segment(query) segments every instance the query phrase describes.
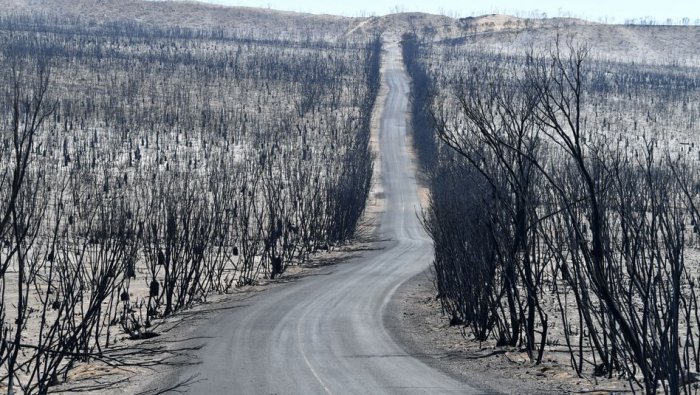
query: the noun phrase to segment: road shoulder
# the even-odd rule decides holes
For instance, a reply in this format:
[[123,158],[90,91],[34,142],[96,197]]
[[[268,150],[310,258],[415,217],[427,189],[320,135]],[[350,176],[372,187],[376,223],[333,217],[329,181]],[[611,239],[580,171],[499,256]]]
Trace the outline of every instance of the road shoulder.
[[391,335],[408,353],[430,366],[439,370],[458,380],[482,389],[488,393],[520,394],[577,393],[607,394],[624,388],[624,382],[613,380],[595,383],[592,379],[578,378],[567,364],[567,355],[545,355],[545,361],[542,365],[536,366],[528,361],[525,353],[513,348],[497,347],[489,342],[480,343],[470,340],[469,332],[463,333],[462,328],[449,325],[449,318],[441,313],[440,302],[435,297],[435,291],[430,272],[426,270],[400,286],[392,298],[383,323]]

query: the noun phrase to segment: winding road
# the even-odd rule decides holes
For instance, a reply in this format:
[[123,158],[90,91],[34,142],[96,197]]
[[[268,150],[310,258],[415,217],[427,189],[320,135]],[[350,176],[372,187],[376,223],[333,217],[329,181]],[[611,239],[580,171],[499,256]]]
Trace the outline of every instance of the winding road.
[[393,339],[384,323],[391,297],[400,285],[425,270],[432,255],[432,247],[416,216],[419,200],[413,167],[408,153],[406,122],[409,87],[397,45],[389,43],[386,47],[384,75],[389,90],[385,100],[381,121],[380,143],[382,179],[386,200],[386,210],[380,215],[379,236],[383,240],[381,249],[366,252],[348,263],[322,269],[315,275],[260,293],[251,304],[214,317],[203,326],[199,334],[208,338],[206,346],[194,354],[201,363],[180,369],[168,381],[183,380],[199,372],[198,381],[186,389],[193,394],[453,394],[478,393],[476,389],[445,374],[409,354]]

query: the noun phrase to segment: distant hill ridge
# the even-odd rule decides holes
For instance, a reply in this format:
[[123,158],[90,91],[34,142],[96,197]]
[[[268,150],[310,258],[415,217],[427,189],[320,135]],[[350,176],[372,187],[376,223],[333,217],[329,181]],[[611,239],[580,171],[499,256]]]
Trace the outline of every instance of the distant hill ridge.
[[299,37],[310,36],[316,38],[332,39],[369,34],[384,33],[398,38],[403,33],[411,32],[430,35],[435,39],[455,39],[466,45],[474,44],[516,49],[549,44],[556,35],[575,35],[590,42],[598,52],[610,56],[652,61],[700,64],[700,26],[667,26],[605,25],[572,18],[529,19],[503,15],[487,15],[457,19],[445,16],[422,13],[403,13],[372,17],[348,17],[302,13],[259,8],[223,6],[191,1],[97,0],[3,0],[0,4],[0,14],[29,14],[44,13],[48,15],[73,16],[105,22],[130,21],[161,27],[213,28],[276,36],[288,34]]

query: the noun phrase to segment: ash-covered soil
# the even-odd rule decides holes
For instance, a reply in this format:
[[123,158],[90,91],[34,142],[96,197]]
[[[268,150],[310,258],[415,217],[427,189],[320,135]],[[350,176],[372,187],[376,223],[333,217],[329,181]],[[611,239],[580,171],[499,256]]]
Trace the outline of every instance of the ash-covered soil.
[[402,285],[393,297],[385,323],[396,340],[411,354],[419,358],[424,362],[445,372],[451,376],[480,388],[488,393],[503,394],[558,394],[563,393],[616,394],[629,392],[628,383],[623,380],[588,377],[579,378],[569,365],[569,355],[558,351],[545,353],[544,362],[538,366],[531,362],[524,351],[509,347],[498,347],[492,342],[479,342],[471,340],[471,334],[462,326],[450,326],[450,317],[442,314],[430,273],[426,271]]

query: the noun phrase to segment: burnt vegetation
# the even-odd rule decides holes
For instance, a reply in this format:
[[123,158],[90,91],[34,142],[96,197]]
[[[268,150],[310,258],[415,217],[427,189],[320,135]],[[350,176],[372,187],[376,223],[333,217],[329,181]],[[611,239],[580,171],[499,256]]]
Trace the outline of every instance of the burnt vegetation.
[[432,43],[410,34],[403,38],[404,61],[413,80],[413,118],[417,151],[432,194],[421,218],[435,246],[434,271],[438,295],[453,325],[464,325],[464,336],[526,351],[532,364],[540,364],[547,355],[567,355],[570,366],[580,377],[625,379],[634,393],[696,393],[700,365],[700,320],[698,316],[700,189],[698,130],[699,69],[692,66],[598,58],[586,43],[573,37],[555,39],[548,48],[513,51],[446,42]]
[[7,392],[46,393],[51,385],[62,382],[76,362],[101,361],[111,366],[122,363],[104,352],[125,334],[134,339],[151,337],[153,322],[206,299],[210,295],[283,275],[287,267],[305,261],[310,255],[345,243],[355,237],[371,184],[374,157],[369,145],[370,117],[379,86],[380,39],[325,41],[310,36],[301,38],[256,38],[256,34],[221,30],[159,29],[132,23],[88,23],[76,18],[0,17],[0,66],[3,70],[0,101],[0,241],[0,389]]

